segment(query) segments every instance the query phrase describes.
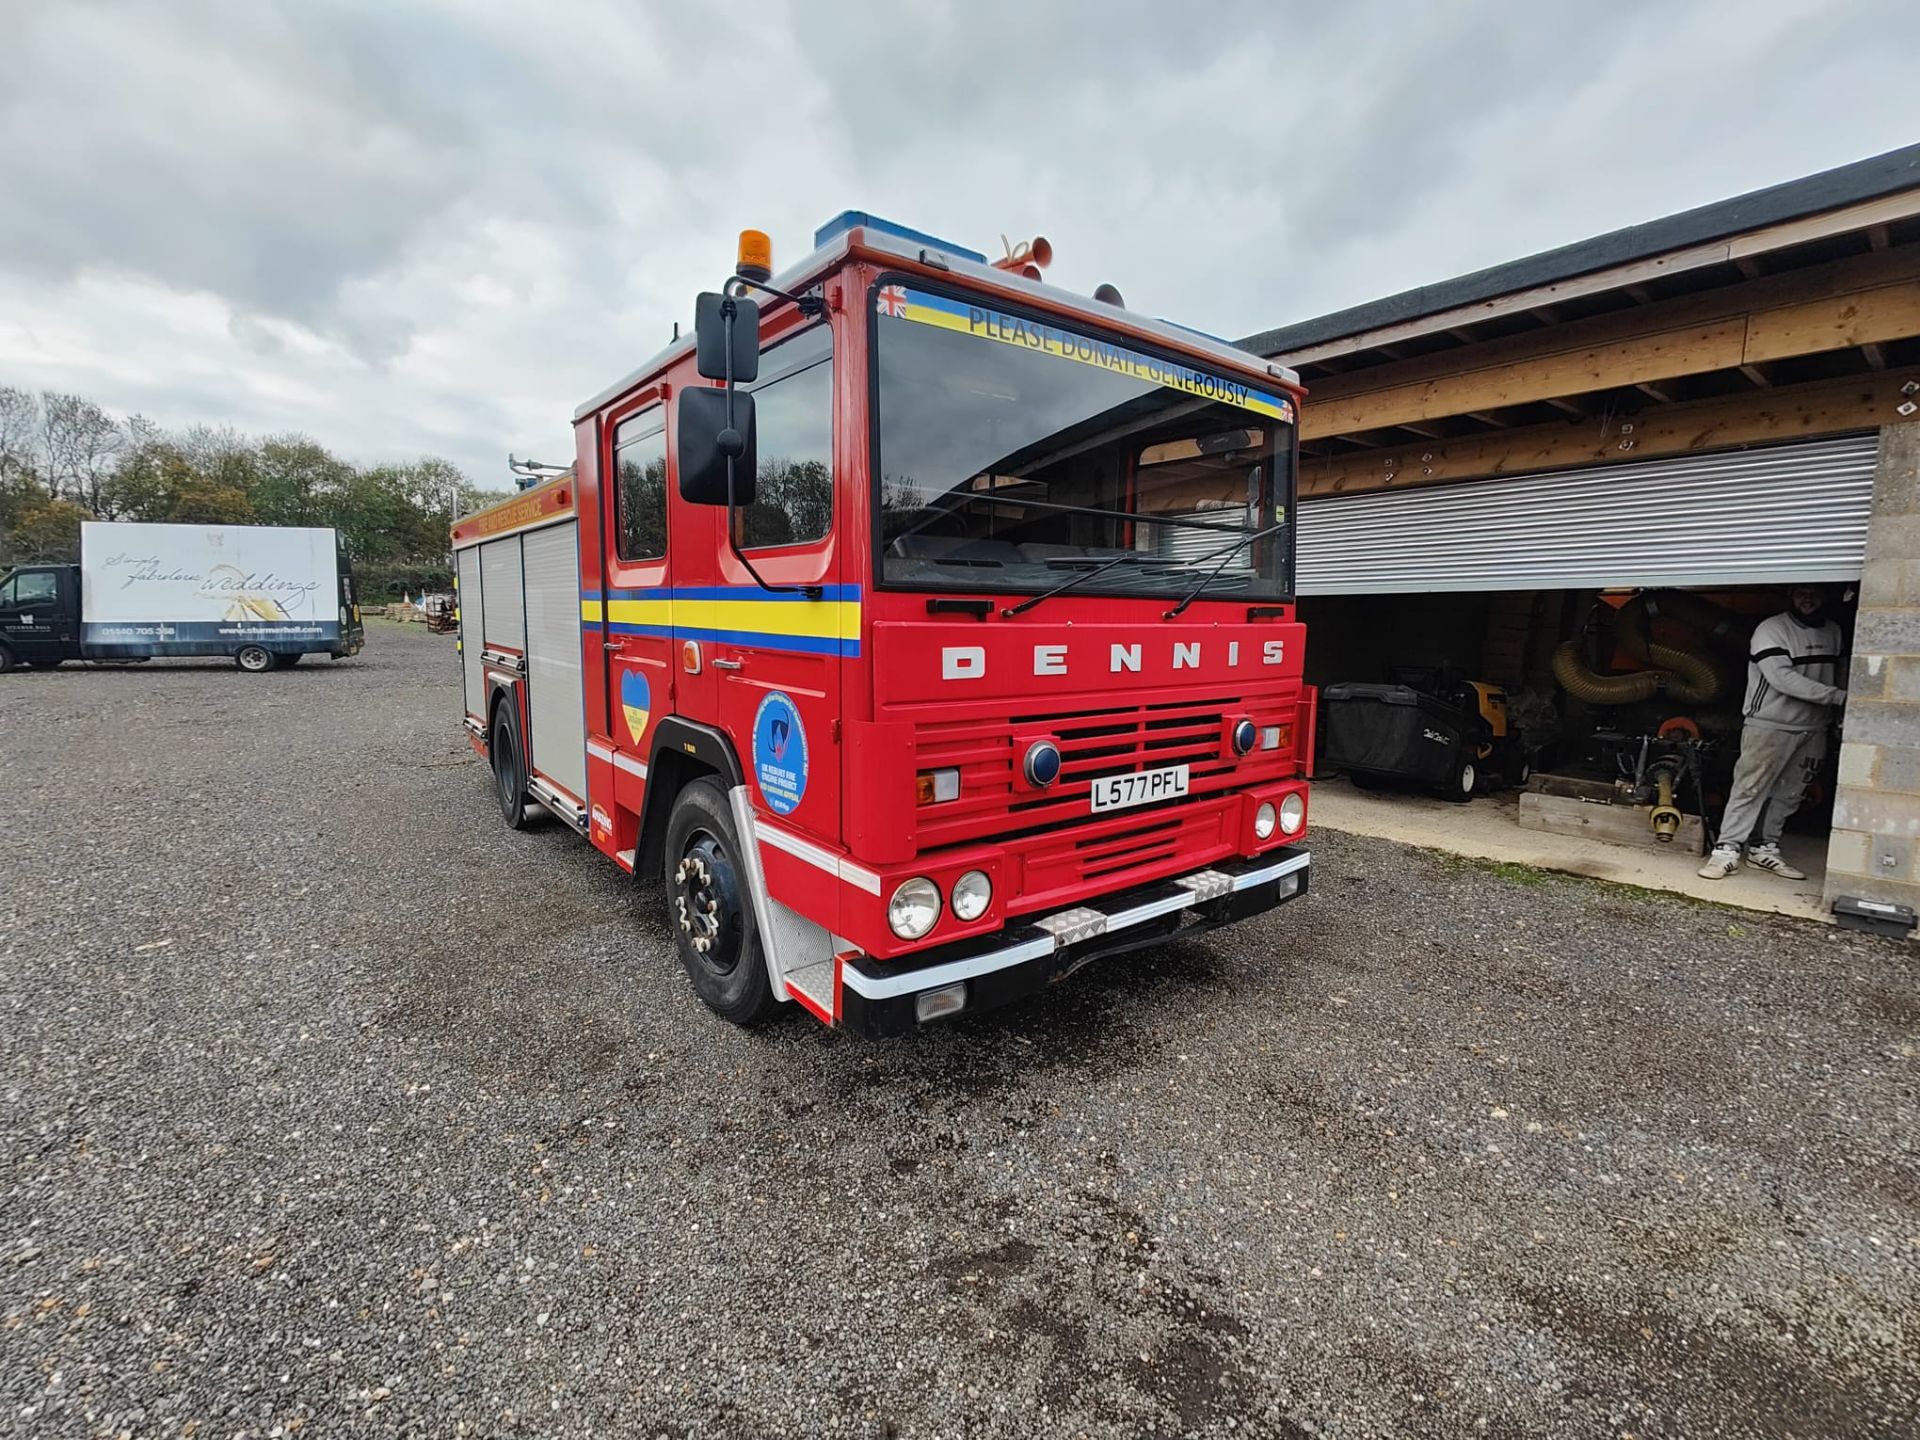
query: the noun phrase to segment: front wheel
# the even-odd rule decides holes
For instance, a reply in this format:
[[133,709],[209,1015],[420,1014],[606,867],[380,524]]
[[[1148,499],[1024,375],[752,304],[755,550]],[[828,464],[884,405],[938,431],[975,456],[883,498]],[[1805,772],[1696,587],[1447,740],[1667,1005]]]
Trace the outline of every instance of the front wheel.
[[747,876],[725,793],[716,781],[701,778],[679,793],[669,819],[664,852],[664,883],[674,947],[697,995],[716,1015],[740,1026],[753,1026],[770,1019],[778,1010],[755,924]]
[[18,663],[13,651],[4,644],[0,644],[0,674],[6,673],[14,669]]
[[274,669],[276,665],[274,653],[259,645],[248,645],[240,648],[235,654],[235,662],[239,669],[248,673],[265,673]]

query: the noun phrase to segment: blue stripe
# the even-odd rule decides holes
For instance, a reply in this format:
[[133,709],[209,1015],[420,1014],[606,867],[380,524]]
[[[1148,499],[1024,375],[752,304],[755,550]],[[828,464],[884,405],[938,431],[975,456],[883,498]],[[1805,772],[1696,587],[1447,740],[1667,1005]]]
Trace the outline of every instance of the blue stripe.
[[684,627],[669,627],[608,622],[606,628],[613,633],[647,636],[670,639],[695,639],[765,649],[856,658],[861,654],[858,640]]
[[[787,602],[814,603],[804,594],[764,591],[753,585],[738,586],[707,586],[663,587],[632,589],[611,587],[604,590],[584,588],[580,591],[582,600],[733,600],[750,599],[772,603]],[[861,600],[861,585],[824,585],[819,601],[856,602]]]

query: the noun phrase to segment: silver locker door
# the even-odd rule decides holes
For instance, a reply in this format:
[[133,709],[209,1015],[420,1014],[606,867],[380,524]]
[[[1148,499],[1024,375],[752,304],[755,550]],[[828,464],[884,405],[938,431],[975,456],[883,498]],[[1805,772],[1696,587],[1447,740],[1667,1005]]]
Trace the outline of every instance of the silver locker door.
[[465,712],[484,723],[486,719],[483,662],[483,591],[479,548],[469,548],[458,552],[457,563]]
[[508,649],[517,653],[525,650],[525,635],[521,561],[521,536],[514,535],[498,540],[486,542],[480,546],[482,575],[485,594],[484,633],[487,644]]
[[587,798],[581,617],[576,521],[540,529],[524,537],[526,651],[529,669],[530,744],[534,768],[584,803]]

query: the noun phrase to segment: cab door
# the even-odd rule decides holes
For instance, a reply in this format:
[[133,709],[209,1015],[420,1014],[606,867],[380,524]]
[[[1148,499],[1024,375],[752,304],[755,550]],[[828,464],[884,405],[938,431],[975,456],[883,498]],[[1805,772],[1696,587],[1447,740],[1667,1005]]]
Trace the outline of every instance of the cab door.
[[[733,538],[758,575],[775,587],[820,586],[818,599],[787,589],[766,590],[726,544],[723,530],[715,547],[718,585],[689,597],[676,612],[709,648],[722,728],[733,737],[756,805],[773,823],[833,843],[842,837],[840,724],[843,657],[859,643],[859,600],[842,585],[835,529],[834,331],[824,318],[771,336],[763,349],[758,379],[747,390],[754,396],[757,464],[754,501],[732,512]],[[717,511],[716,530],[729,518]]]
[[23,662],[32,663],[70,658],[78,654],[78,614],[77,571],[65,566],[16,569],[0,586],[0,640]]
[[599,611],[603,671],[603,714],[588,717],[590,725],[608,738],[618,757],[614,784],[622,807],[637,815],[640,784],[659,720],[678,709],[673,655],[668,487],[668,408],[656,394],[610,422],[601,511],[607,537]]

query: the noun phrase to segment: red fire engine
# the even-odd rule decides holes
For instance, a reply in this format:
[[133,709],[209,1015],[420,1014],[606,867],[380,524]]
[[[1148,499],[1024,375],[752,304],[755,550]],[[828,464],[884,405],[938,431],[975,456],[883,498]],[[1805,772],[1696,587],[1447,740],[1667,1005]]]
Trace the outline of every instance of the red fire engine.
[[826,1022],[877,1035],[1005,1002],[1103,957],[1255,914],[1303,893],[1311,711],[1291,590],[1299,381],[1291,371],[1192,330],[1127,312],[1108,286],[1090,300],[1040,282],[1044,241],[999,260],[851,211],[820,230],[815,253],[774,282],[764,235],[743,233],[740,266],[722,292],[699,296],[695,331],[577,410],[575,469],[456,524],[466,729],[491,768],[506,824],[519,829],[537,804],[586,836],[626,872],[661,878],[672,939],[696,992],[719,1016],[748,1025],[794,1001]]

